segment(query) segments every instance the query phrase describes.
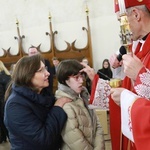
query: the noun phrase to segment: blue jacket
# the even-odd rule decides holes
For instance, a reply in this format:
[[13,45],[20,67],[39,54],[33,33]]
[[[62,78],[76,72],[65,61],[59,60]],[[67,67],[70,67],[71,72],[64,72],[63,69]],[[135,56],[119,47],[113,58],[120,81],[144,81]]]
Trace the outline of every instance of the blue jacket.
[[56,106],[52,106],[54,105],[54,97],[46,96],[41,95],[34,92],[30,89],[26,87],[18,87],[13,85],[12,90],[12,92],[7,101],[5,107],[4,121],[7,128],[9,132],[9,136],[11,145],[11,150],[58,150],[60,146],[61,142],[61,138],[60,134],[63,127],[65,123],[67,118],[66,114],[61,107]]

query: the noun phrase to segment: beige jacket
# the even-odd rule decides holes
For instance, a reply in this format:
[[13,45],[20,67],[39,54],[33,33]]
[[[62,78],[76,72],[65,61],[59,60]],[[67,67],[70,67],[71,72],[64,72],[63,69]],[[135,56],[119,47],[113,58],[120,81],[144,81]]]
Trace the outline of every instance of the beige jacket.
[[104,144],[103,131],[97,116],[96,115],[94,110],[88,110],[87,106],[82,98],[78,96],[75,92],[66,86],[62,85],[61,85],[59,90],[56,91],[56,98],[65,97],[71,98],[73,101],[69,103],[66,103],[63,108],[64,110],[67,114],[68,118],[66,123],[61,134],[63,139],[63,142],[61,150],[104,150],[105,148]]

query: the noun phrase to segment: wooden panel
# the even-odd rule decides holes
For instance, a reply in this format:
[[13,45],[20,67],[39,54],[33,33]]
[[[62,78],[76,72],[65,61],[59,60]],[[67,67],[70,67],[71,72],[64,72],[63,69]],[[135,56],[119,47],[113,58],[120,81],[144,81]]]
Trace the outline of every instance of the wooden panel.
[[[33,46],[36,47],[38,51],[42,54],[44,58],[49,60],[51,63],[52,65],[52,58],[55,57],[56,57],[61,60],[59,61],[66,59],[76,59],[80,61],[85,57],[88,59],[89,63],[90,66],[93,67],[93,63],[92,50],[91,36],[89,20],[88,11],[87,12],[87,28],[83,27],[82,28],[83,31],[81,32],[86,32],[87,34],[87,43],[84,48],[77,48],[76,45],[76,40],[75,40],[71,43],[65,42],[67,46],[66,49],[59,51],[61,50],[58,50],[56,45],[55,44],[55,36],[58,32],[52,30],[52,24],[50,15],[49,17],[49,24],[50,32],[46,32],[46,36],[50,37],[49,38],[50,44],[51,45],[49,49],[50,50],[44,50],[44,53],[40,48],[41,44],[37,45],[39,46]],[[16,24],[17,28],[17,36],[13,37],[16,39],[18,43],[18,51],[16,55],[12,55],[10,52],[10,48],[7,50],[3,49],[4,53],[4,55],[2,56],[0,56],[0,60],[4,63],[7,68],[10,69],[10,66],[15,63],[22,57],[29,54],[24,52],[24,51],[23,45],[25,45],[24,40],[25,42],[25,37],[24,35],[20,35],[19,21],[17,20]],[[57,86],[57,82],[55,78],[54,79],[54,88],[55,90]]]

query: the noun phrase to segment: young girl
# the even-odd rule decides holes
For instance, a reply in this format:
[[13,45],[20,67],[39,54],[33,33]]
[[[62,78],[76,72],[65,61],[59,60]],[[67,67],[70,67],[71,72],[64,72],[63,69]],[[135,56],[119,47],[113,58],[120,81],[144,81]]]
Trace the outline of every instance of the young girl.
[[106,80],[110,80],[112,78],[113,74],[111,69],[110,64],[108,59],[104,59],[102,64],[102,68],[98,70],[97,74],[98,74],[100,78]]
[[72,99],[72,101],[64,105],[63,108],[66,113],[68,117],[67,121],[63,129],[61,134],[63,139],[61,150],[80,150],[78,149],[85,150],[104,150],[105,148],[104,143],[103,132],[102,127],[101,127],[94,110],[89,110],[88,107],[88,103],[89,95],[85,87],[83,87],[84,80],[85,74],[80,72],[83,68],[83,66],[76,60],[64,60],[59,64],[56,76],[60,85],[58,89],[55,94],[56,98],[67,97],[71,99]]

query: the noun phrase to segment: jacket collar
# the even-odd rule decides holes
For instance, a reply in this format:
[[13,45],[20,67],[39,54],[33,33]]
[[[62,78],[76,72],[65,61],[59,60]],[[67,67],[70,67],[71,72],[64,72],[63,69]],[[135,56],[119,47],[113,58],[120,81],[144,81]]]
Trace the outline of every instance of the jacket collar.
[[54,97],[52,96],[43,96],[42,94],[38,94],[29,88],[24,86],[18,86],[14,84],[12,86],[12,90],[16,92],[20,95],[24,97],[28,100],[32,101],[34,103],[42,105],[48,107],[53,106],[54,102]]

